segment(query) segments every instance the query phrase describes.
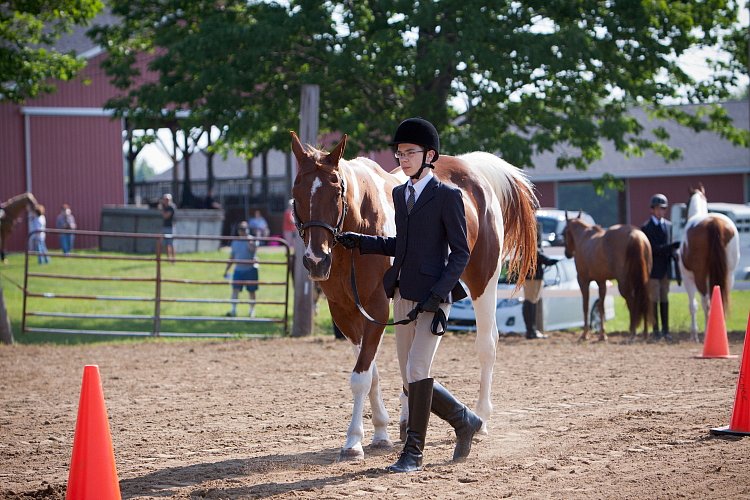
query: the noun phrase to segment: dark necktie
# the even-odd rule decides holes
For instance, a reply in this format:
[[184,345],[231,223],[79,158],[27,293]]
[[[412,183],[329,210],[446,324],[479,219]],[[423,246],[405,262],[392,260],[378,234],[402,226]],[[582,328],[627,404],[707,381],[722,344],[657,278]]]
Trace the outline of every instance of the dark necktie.
[[408,187],[409,193],[407,200],[407,213],[411,212],[414,206],[415,202],[415,189],[410,185],[406,187]]

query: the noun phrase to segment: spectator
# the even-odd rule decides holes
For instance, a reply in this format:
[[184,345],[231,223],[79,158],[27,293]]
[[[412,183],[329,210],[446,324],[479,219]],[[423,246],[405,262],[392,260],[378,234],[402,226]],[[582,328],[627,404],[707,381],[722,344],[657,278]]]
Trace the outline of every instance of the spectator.
[[46,239],[46,226],[45,207],[41,204],[37,204],[36,208],[30,206],[29,215],[28,227],[30,235],[29,246],[29,250],[37,252],[39,264],[45,264],[49,263],[49,258],[47,254]]
[[[672,223],[665,218],[668,205],[668,201],[665,195],[657,193],[652,196],[650,204],[651,217],[641,228],[646,235],[651,245],[653,264],[649,281],[649,293],[652,302],[653,318],[653,340],[657,341],[663,338],[668,342],[672,342],[672,337],[669,331],[669,310],[668,295],[670,283],[672,261],[677,259],[676,252],[680,242],[674,242],[672,238]],[[679,266],[676,266],[675,278],[679,281]],[[658,327],[658,319],[661,315],[661,332]]]
[[[65,203],[61,206],[61,210],[56,219],[56,229],[64,229],[75,230],[77,227],[76,222],[69,204]],[[72,233],[64,233],[60,235],[60,241],[62,250],[64,255],[68,255],[73,249],[74,239],[75,235]]]
[[159,205],[163,220],[162,229],[162,234],[164,234],[164,238],[163,242],[166,249],[169,261],[173,263],[175,262],[175,253],[173,237],[174,233],[175,211],[175,206],[173,202],[172,195],[169,193],[165,193],[162,198]]
[[[260,210],[255,210],[253,217],[249,219],[248,224],[249,234],[257,238],[262,238],[270,236],[270,230],[268,224],[266,220],[262,215]],[[258,241],[258,246],[262,246],[262,242]]]
[[[232,277],[231,311],[225,314],[230,317],[236,317],[237,303],[240,291],[244,288],[248,291],[250,301],[249,312],[249,317],[255,317],[255,308],[256,292],[258,288],[257,280],[259,275],[257,262],[237,262]],[[244,221],[237,226],[237,234],[240,238],[231,241],[231,249],[230,260],[227,264],[224,273],[225,278],[229,278],[229,272],[234,260],[252,261],[255,259],[257,246],[253,238],[248,235],[248,223]],[[246,283],[253,281],[257,283]]]
[[293,212],[293,199],[290,199],[287,207],[284,213],[282,232],[283,230],[283,236],[290,248],[290,252],[294,250],[294,242],[295,234],[297,230],[295,223]]
[[208,209],[221,209],[222,207],[220,203],[214,198],[213,188],[210,188],[207,193],[206,197],[204,199],[203,207],[201,208]]

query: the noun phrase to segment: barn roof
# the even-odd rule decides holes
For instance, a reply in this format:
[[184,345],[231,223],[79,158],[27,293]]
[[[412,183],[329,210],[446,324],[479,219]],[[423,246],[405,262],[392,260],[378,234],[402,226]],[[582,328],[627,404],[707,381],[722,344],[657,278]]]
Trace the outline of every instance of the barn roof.
[[[642,108],[635,108],[630,112],[644,127],[644,137],[654,137],[649,133],[657,127],[662,127],[671,135],[666,144],[682,151],[682,158],[669,162],[649,150],[641,157],[628,156],[616,150],[614,144],[610,141],[602,142],[603,158],[592,163],[586,171],[578,171],[573,168],[559,170],[556,166],[556,160],[562,153],[575,154],[575,149],[563,145],[556,147],[554,151],[533,156],[534,167],[526,171],[534,182],[547,181],[582,180],[601,178],[603,174],[607,173],[620,178],[678,176],[712,173],[717,174],[740,173],[750,171],[750,149],[736,146],[713,132],[696,132],[671,121],[651,120]],[[749,115],[748,100],[724,102],[722,106],[737,127],[747,130],[749,126]],[[687,105],[683,107],[691,112],[701,105]]]

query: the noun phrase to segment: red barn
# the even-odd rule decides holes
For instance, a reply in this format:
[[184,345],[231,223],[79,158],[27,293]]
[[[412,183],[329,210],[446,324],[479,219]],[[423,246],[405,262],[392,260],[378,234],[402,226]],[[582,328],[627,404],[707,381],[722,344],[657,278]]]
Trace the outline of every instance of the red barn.
[[[111,118],[111,113],[103,109],[103,104],[116,93],[100,65],[105,56],[84,34],[84,28],[61,40],[62,50],[74,50],[88,60],[88,64],[78,77],[71,81],[57,83],[57,92],[29,100],[23,105],[0,103],[0,164],[1,168],[0,201],[30,190],[45,207],[48,227],[53,228],[55,219],[63,203],[70,203],[80,229],[99,230],[101,207],[106,204],[123,204],[125,197],[122,127],[121,120]],[[23,249],[26,232],[25,221],[14,230],[6,248],[17,251]],[[76,247],[96,246],[97,241],[79,236],[76,240]],[[48,244],[49,248],[58,248],[57,238],[50,235]]]

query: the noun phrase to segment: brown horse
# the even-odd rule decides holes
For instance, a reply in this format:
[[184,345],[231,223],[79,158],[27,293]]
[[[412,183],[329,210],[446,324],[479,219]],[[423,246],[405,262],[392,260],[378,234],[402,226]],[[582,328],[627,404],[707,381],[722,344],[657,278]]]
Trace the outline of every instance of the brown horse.
[[[382,284],[383,275],[390,265],[390,257],[375,255],[363,255],[336,245],[335,236],[343,230],[375,235],[396,235],[392,189],[407,179],[398,169],[394,174],[385,172],[378,164],[365,158],[342,160],[347,136],[329,153],[301,144],[296,134],[292,133],[292,148],[299,166],[293,189],[296,223],[305,245],[304,262],[312,280],[319,282],[328,300],[332,318],[357,350],[357,359],[350,380],[354,401],[352,418],[340,456],[342,460],[364,459],[362,447],[364,400],[369,394],[374,428],[373,446],[391,446],[387,431],[388,416],[380,394],[379,379],[375,359],[384,329],[383,325],[368,321],[358,310],[350,284],[351,264],[353,258],[359,298],[366,311],[380,323],[388,322],[390,304]],[[476,309],[477,331],[476,345],[481,367],[479,395],[475,412],[487,423],[492,411],[490,392],[498,333],[495,321],[496,289],[503,258],[508,255],[518,275],[525,276],[535,265],[536,252],[520,252],[517,248],[535,248],[536,227],[534,210],[537,204],[531,185],[521,171],[489,153],[472,153],[459,157],[440,155],[434,171],[441,182],[462,188],[467,220],[467,237],[472,255],[462,278],[469,290]],[[400,422],[403,428],[408,418],[406,398],[402,393]]]
[[28,206],[36,207],[38,203],[32,193],[28,192],[10,198],[5,202],[0,204],[0,208],[3,212],[3,216],[0,220],[0,262],[5,263],[5,244],[15,224],[21,221],[22,216],[25,215]]
[[[568,219],[566,212],[567,223],[564,231],[565,247],[565,255],[569,258],[575,257],[578,280],[583,299],[584,330],[580,340],[586,340],[589,330],[588,308],[589,304],[589,286],[591,281],[597,282],[599,292],[599,316],[604,319],[604,301],[607,289],[605,280],[616,279],[621,296],[625,299],[630,315],[630,341],[634,341],[638,324],[643,320],[644,328],[644,339],[648,334],[647,329],[650,316],[650,304],[648,288],[648,282],[652,264],[651,246],[645,234],[633,225],[615,225],[606,230],[597,225],[593,226],[580,219],[580,212],[577,218]],[[607,340],[602,319],[599,334],[599,341]]]
[[717,213],[708,213],[707,200],[702,184],[696,189],[691,188],[688,206],[688,219],[685,226],[684,235],[680,248],[680,266],[685,287],[688,297],[691,316],[691,336],[695,343],[699,341],[697,330],[695,294],[696,290],[700,293],[705,320],[708,320],[710,305],[710,293],[716,285],[720,287],[724,312],[727,313],[729,305],[729,292],[734,286],[734,272],[740,256],[738,231],[734,223],[727,216]]

